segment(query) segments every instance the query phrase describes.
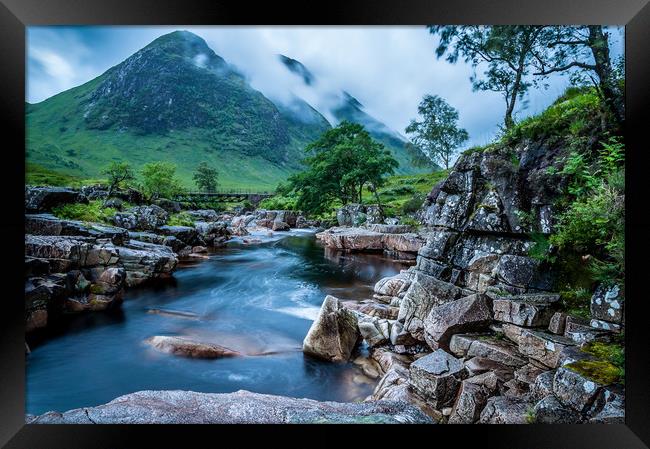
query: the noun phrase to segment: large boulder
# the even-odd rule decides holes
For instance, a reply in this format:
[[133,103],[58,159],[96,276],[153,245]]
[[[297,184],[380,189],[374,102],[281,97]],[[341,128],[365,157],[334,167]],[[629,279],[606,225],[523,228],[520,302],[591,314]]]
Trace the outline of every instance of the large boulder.
[[561,367],[556,370],[553,380],[553,392],[562,404],[580,413],[586,413],[594,403],[603,386],[592,379],[568,367]]
[[120,264],[126,269],[126,285],[129,287],[137,286],[149,280],[162,277],[168,277],[176,267],[178,259],[172,250],[166,246],[137,241],[132,240],[127,245],[118,248]]
[[462,289],[454,285],[440,280],[434,277],[418,272],[416,272],[415,276],[403,298],[400,304],[400,310],[398,316],[398,320],[404,324],[404,328],[419,340],[424,340],[424,321],[432,309],[437,306],[450,302],[464,296]]
[[410,385],[419,393],[429,401],[433,408],[438,409],[451,405],[456,395],[462,379],[466,373],[462,360],[456,358],[443,350],[437,350],[430,354],[420,358],[410,365]]
[[582,416],[574,410],[565,406],[553,395],[548,395],[536,404],[533,410],[535,423],[548,424],[571,424],[580,423],[582,420]]
[[144,341],[154,348],[159,351],[190,358],[207,358],[211,359],[216,358],[231,357],[240,355],[238,352],[210,342],[206,342],[198,341],[188,337],[178,336],[154,336]]
[[88,204],[87,198],[79,193],[78,191],[62,187],[41,187],[25,186],[25,211],[29,213],[34,213],[51,211],[53,208],[67,204],[73,204],[77,203]]
[[323,303],[316,319],[312,324],[303,342],[303,352],[310,355],[330,361],[342,362],[348,360],[360,336],[358,326],[357,316],[351,311],[342,306],[337,298],[328,294]]
[[453,334],[477,331],[485,329],[492,322],[492,315],[488,298],[484,295],[471,295],[433,308],[424,321],[424,336],[427,343],[432,349],[447,348],[450,339]]
[[219,221],[219,216],[215,210],[209,209],[202,209],[200,210],[192,210],[186,211],[186,215],[187,214],[192,217],[197,221],[212,222]]
[[125,212],[117,212],[113,218],[114,223],[118,226],[130,230],[135,230],[154,231],[158,228],[166,223],[168,219],[168,213],[160,207],[155,205],[148,205],[146,206],[137,206],[132,208]]
[[404,402],[388,401],[378,401],[358,403],[321,402],[310,399],[300,399],[254,393],[242,390],[232,393],[220,394],[173,390],[162,391],[141,391],[119,397],[108,403],[94,407],[76,409],[65,412],[49,412],[34,418],[30,424],[237,424],[280,424],[291,423],[298,424],[315,423],[434,423],[431,419],[415,407]]

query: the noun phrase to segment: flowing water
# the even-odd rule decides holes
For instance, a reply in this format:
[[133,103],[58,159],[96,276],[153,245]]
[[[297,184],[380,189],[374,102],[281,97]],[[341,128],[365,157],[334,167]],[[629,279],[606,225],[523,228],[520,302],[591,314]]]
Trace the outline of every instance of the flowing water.
[[[34,344],[27,359],[26,412],[32,414],[102,404],[124,394],[140,390],[177,389],[205,392],[232,392],[241,389],[257,392],[323,400],[350,401],[362,399],[372,392],[375,382],[365,377],[355,365],[323,362],[304,355],[301,351],[302,342],[327,293],[343,299],[363,299],[371,297],[373,284],[380,278],[398,273],[405,266],[379,255],[361,255],[338,253],[322,247],[315,239],[313,232],[296,230],[291,232],[247,237],[262,240],[250,245],[238,237],[209,255],[209,259],[179,267],[172,282],[127,291],[121,308],[110,312],[73,316],[51,331],[47,339]],[[153,335],[182,335],[216,343],[242,352],[245,356],[212,360],[190,359],[158,352],[142,342]]]

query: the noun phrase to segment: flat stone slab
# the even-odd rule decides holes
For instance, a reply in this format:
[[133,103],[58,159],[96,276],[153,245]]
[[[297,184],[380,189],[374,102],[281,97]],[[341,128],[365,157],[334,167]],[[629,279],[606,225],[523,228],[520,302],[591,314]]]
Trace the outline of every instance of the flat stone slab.
[[63,412],[49,412],[34,418],[29,424],[236,424],[335,423],[427,423],[433,423],[432,419],[415,407],[404,402],[386,401],[376,401],[357,403],[322,402],[309,399],[299,399],[280,396],[253,393],[243,390],[225,394],[202,393],[176,390],[177,391],[141,391],[119,397],[108,403],[94,407],[81,408]]
[[417,360],[410,365],[410,377],[409,382],[413,388],[430,401],[431,405],[436,409],[450,405],[453,401],[460,384],[460,380],[465,376],[465,371],[462,360],[456,358],[443,350],[438,350]]
[[519,351],[524,355],[538,361],[551,368],[557,368],[560,364],[562,360],[562,355],[564,350],[569,347],[574,346],[574,342],[568,338],[544,332],[535,331],[526,329],[522,331],[519,341]]

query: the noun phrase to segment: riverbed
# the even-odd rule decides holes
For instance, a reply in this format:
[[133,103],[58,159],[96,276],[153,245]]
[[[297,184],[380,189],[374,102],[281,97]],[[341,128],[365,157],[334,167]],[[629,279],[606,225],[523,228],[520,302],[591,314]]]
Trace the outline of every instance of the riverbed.
[[[319,244],[311,230],[293,230],[289,232],[267,233],[232,239],[225,247],[213,250],[205,260],[180,264],[171,281],[127,291],[121,308],[112,311],[70,317],[49,331],[48,338],[34,343],[26,361],[26,413],[38,414],[51,410],[63,410],[105,403],[121,395],[141,390],[177,389],[204,392],[231,392],[243,389],[255,392],[334,401],[360,401],[371,393],[376,381],[369,379],[352,363],[332,364],[303,355],[301,350],[302,342],[326,295],[331,294],[341,299],[363,300],[371,297],[373,286],[380,278],[396,274],[407,266],[378,254],[348,254],[331,251]],[[243,353],[242,357],[211,360],[190,359],[158,352],[143,342],[154,335],[182,335],[216,343]]]

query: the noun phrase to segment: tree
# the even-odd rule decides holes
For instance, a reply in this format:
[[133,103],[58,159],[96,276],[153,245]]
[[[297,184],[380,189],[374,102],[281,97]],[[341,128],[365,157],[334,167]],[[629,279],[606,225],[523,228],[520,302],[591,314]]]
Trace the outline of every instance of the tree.
[[160,198],[170,198],[182,190],[179,180],[175,177],[176,166],[171,163],[158,161],[145,164],[141,171],[143,179],[143,188],[146,195],[153,200]]
[[504,118],[505,127],[510,129],[514,124],[513,115],[517,100],[522,100],[531,85],[531,81],[527,78],[531,62],[536,56],[539,40],[545,28],[541,26],[515,26],[511,25],[493,26],[462,26],[449,25],[445,26],[428,26],[430,34],[439,35],[440,39],[436,52],[438,59],[447,53],[447,61],[454,64],[461,57],[475,68],[484,62],[488,65],[481,80],[474,74],[471,78],[474,90],[488,90],[502,93],[506,104],[506,110]]
[[418,148],[432,160],[440,162],[448,170],[452,158],[458,149],[469,137],[466,130],[458,127],[457,122],[459,116],[457,110],[448,104],[442,97],[426,95],[418,107],[418,112],[423,121],[412,120],[405,133],[414,135],[411,139]]
[[290,185],[298,194],[297,208],[316,214],[325,212],[333,201],[338,200],[344,204],[355,201],[361,203],[364,185],[375,191],[385,183],[385,176],[393,173],[399,164],[384,147],[381,143],[375,142],[361,125],[343,121],[338,126],[323,133],[319,139],[307,146],[305,150],[309,155],[303,162],[308,169],[289,178]]
[[201,162],[193,175],[193,178],[196,184],[199,189],[208,192],[215,192],[217,188],[217,177],[218,173],[217,170],[211,167],[205,162]]
[[119,188],[124,183],[135,180],[135,177],[132,168],[127,162],[113,162],[101,172],[108,177],[109,187],[107,198],[110,198],[115,189]]
[[[559,26],[545,27],[540,48],[532,62],[537,70],[533,75],[544,76],[558,72],[568,73],[573,71],[577,78],[586,73],[597,88],[604,101],[605,106],[620,125],[624,119],[624,108],[623,93],[616,80],[616,71],[612,66],[609,48],[609,33],[600,25],[588,26]],[[573,69],[581,69],[576,73]]]

